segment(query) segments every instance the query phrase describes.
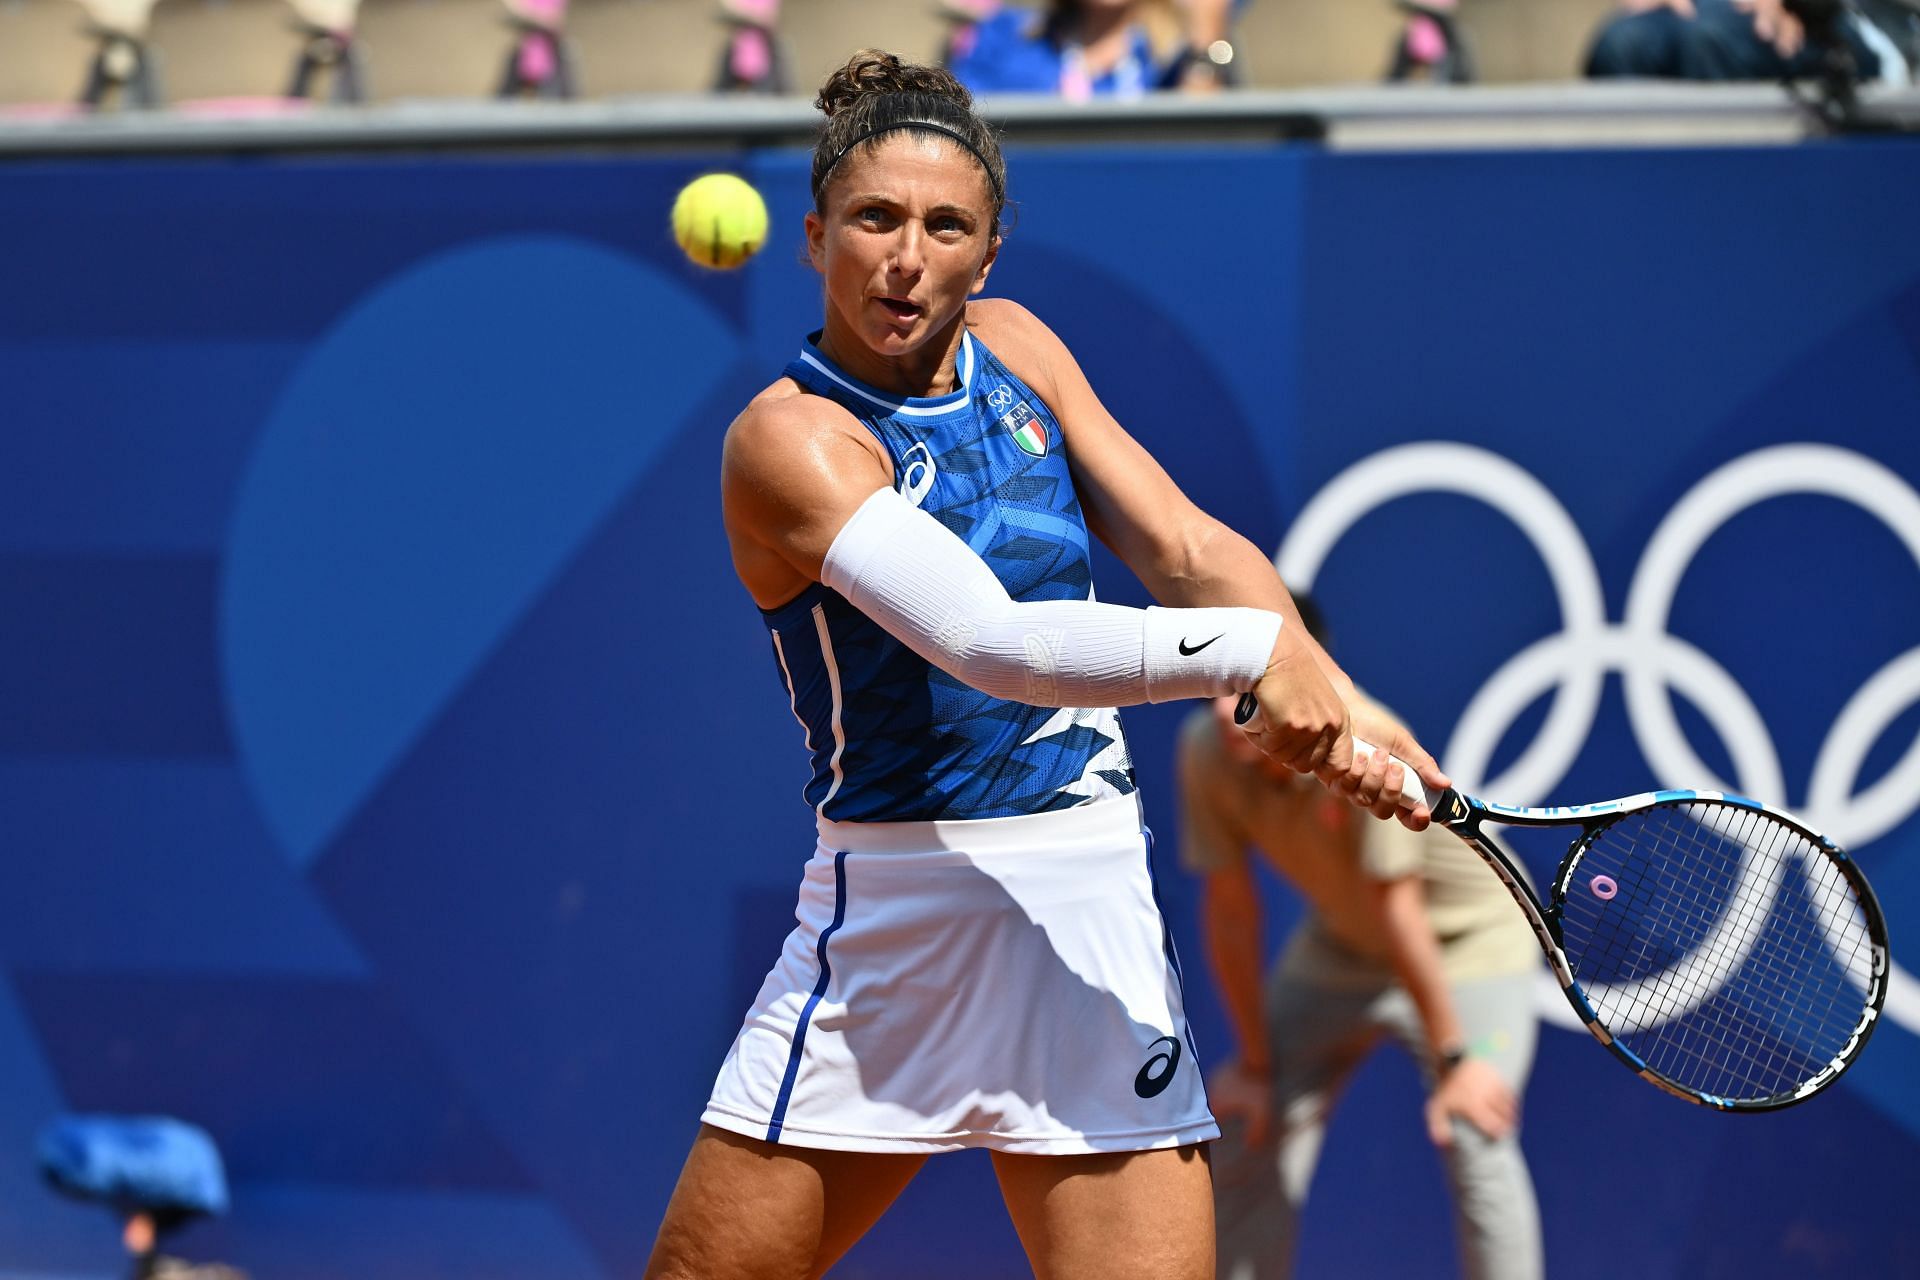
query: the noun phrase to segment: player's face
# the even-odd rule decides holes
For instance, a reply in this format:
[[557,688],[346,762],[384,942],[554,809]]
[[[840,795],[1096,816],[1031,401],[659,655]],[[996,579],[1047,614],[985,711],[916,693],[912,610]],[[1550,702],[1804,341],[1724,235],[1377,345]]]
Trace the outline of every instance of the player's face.
[[853,336],[879,355],[903,355],[950,329],[968,297],[983,288],[999,242],[993,234],[993,208],[988,181],[978,162],[950,142],[903,131],[847,158],[827,185],[823,212],[806,215],[810,258],[824,277],[827,309]]

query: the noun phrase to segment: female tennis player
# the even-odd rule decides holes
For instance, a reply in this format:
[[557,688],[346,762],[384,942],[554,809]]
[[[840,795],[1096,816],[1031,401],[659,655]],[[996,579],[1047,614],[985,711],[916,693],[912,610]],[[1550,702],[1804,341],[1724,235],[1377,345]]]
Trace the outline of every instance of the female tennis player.
[[[815,151],[806,245],[824,284],[824,326],[729,428],[722,467],[725,520],[737,572],[768,623],[776,667],[810,750],[818,845],[803,877],[795,927],[726,1058],[657,1239],[650,1276],[792,1277],[821,1275],[878,1218],[931,1152],[986,1146],[1036,1275],[1179,1278],[1212,1275],[1212,1197],[1202,1143],[1215,1137],[1160,915],[1118,705],[1252,690],[1260,700],[1259,745],[1295,770],[1314,773],[1385,818],[1397,808],[1399,768],[1355,759],[1350,730],[1410,761],[1431,789],[1447,780],[1406,731],[1356,700],[1350,729],[1349,682],[1307,635],[1264,555],[1193,506],[1102,406],[1066,346],[1035,317],[1010,301],[977,301],[998,253],[1006,171],[995,139],[949,74],[864,51],[829,78],[816,103],[828,117]],[[1167,607],[1136,610],[1093,602],[1088,532],[1101,537]]]

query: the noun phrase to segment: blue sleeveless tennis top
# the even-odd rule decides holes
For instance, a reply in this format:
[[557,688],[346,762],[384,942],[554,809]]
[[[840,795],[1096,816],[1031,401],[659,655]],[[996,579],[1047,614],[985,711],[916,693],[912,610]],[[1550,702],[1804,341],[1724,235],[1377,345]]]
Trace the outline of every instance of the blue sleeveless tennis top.
[[[1039,813],[1135,791],[1128,749],[1115,710],[1034,707],[983,694],[924,661],[832,590],[817,582],[778,610],[763,611],[782,679],[805,733],[813,767],[804,798],[822,817],[839,822],[975,819]],[[906,398],[865,385],[838,368],[819,350],[815,333],[785,372],[807,390],[843,405],[871,431],[891,456],[896,489],[963,539],[992,569],[1015,601],[1092,599],[1088,534],[1066,461],[1062,432],[1048,406],[970,334],[964,334],[956,360],[959,388],[943,397]]]

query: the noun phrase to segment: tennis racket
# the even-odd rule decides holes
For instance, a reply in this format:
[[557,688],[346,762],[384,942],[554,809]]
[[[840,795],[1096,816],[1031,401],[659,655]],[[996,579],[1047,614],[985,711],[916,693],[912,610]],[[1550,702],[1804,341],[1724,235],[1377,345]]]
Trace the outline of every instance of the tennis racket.
[[[1686,1101],[1725,1111],[1769,1111],[1803,1101],[1833,1083],[1858,1056],[1877,1023],[1885,997],[1890,953],[1884,916],[1866,878],[1845,850],[1786,814],[1742,795],[1669,789],[1578,807],[1526,808],[1491,803],[1450,788],[1430,802],[1433,819],[1466,842],[1497,874],[1525,915],[1567,999],[1594,1037],[1646,1081]],[[1573,837],[1544,903],[1490,829],[1496,825],[1567,828]],[[1410,808],[1430,803],[1412,767],[1405,769],[1402,804]],[[1242,725],[1258,711],[1248,694],[1235,712]],[[1370,755],[1376,750],[1356,738],[1353,749]]]

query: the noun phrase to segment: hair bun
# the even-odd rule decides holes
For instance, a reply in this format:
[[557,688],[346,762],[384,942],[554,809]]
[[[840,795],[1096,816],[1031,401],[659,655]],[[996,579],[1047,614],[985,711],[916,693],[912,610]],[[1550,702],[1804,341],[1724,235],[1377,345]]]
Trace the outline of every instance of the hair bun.
[[864,49],[854,54],[844,66],[831,74],[813,104],[830,119],[867,97],[905,93],[921,93],[949,100],[964,109],[971,109],[972,95],[948,70],[903,62],[897,55],[874,49]]

